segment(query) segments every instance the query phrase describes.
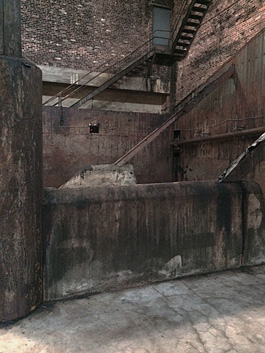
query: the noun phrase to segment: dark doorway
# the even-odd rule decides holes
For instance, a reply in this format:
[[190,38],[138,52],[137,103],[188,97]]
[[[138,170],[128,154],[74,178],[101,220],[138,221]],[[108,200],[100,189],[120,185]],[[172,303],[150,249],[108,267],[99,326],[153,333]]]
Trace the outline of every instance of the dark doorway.
[[153,45],[169,46],[170,32],[170,23],[171,11],[170,9],[156,6],[153,6]]

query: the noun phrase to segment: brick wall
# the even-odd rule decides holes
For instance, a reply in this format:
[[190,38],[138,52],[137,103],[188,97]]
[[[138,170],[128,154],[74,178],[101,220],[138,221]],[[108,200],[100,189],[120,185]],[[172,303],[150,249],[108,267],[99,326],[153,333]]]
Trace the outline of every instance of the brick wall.
[[[132,1],[116,0],[81,0],[77,1],[69,0],[44,0],[40,1],[32,0],[22,0],[22,26],[23,48],[24,55],[38,64],[85,69],[94,67],[111,58],[121,58],[150,38],[152,30],[152,7],[149,0],[136,0]],[[160,4],[170,5],[171,0],[159,0]]]
[[227,0],[225,1],[213,0],[212,4],[196,37],[191,47],[188,55],[178,66],[176,94],[177,103],[200,84],[204,82],[225,62],[230,58],[253,37],[264,27],[265,18],[264,17],[264,0]]
[[[125,1],[121,0],[105,0],[91,1],[81,0],[77,2],[70,0],[57,1],[53,0],[22,0],[22,23],[23,51],[24,55],[38,64],[81,69],[92,69],[112,58],[116,61],[129,53],[151,37],[152,29],[152,3],[173,7],[172,26],[178,18],[180,11],[187,6],[189,2],[181,0],[156,0],[152,2],[148,0]],[[260,11],[264,5],[264,0],[231,0],[222,1],[214,0],[199,31],[187,57],[178,65],[177,84],[177,102],[206,79],[223,63],[232,56],[251,38],[260,31],[264,21],[264,11]]]

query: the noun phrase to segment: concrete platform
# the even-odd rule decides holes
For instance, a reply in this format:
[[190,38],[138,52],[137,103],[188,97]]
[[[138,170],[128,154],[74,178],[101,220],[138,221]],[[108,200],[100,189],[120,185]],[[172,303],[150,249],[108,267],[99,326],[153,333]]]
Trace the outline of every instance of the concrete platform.
[[0,326],[0,353],[131,353],[246,353],[256,353],[265,352],[265,266],[258,266],[234,271],[230,271],[204,276],[187,278],[124,291],[96,295],[85,298],[43,305],[40,309],[26,318],[16,322]]

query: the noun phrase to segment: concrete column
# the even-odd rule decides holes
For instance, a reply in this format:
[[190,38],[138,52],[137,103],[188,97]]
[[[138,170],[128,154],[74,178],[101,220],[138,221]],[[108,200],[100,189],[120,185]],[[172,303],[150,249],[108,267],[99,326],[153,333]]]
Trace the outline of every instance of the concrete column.
[[42,191],[42,137],[41,110],[42,84],[41,71],[34,65],[21,58],[20,19],[20,0],[0,0],[0,322],[12,320],[23,316],[34,310],[42,302],[42,246],[41,223]]

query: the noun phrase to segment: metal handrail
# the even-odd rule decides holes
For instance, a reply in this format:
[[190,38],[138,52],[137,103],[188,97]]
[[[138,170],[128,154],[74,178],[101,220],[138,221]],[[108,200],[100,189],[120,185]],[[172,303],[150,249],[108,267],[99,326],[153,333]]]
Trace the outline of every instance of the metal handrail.
[[[80,78],[78,79],[74,82],[58,93],[44,102],[43,103],[42,105],[44,105],[59,97],[73,87],[74,87],[82,80],[89,75],[95,71],[93,70],[89,72],[88,72]],[[109,64],[107,63],[113,60],[111,59],[103,63],[96,67],[96,69],[98,69],[107,64]]]
[[[43,105],[46,105],[51,102],[58,98],[58,101],[51,106],[56,106],[75,94],[85,88],[90,83],[101,75],[117,67],[117,65],[125,63],[130,58],[134,57],[130,62],[130,64],[144,55],[148,55],[152,50],[153,46],[149,45],[154,42],[155,39],[166,39],[168,42],[168,47],[172,46],[174,40],[175,34],[183,16],[184,9],[191,4],[193,0],[187,4],[186,0],[183,1],[179,15],[174,23],[172,31],[162,30],[158,29],[152,32],[152,37],[124,57],[117,61],[112,64],[113,58],[101,64],[92,70],[88,72],[80,78],[58,93],[44,102],[43,101]],[[155,36],[156,32],[163,32],[171,34],[167,37],[164,37],[156,35]],[[98,71],[100,72],[90,78],[84,83],[80,84],[84,79],[93,73]],[[119,69],[128,67],[124,65],[118,66],[118,70]],[[134,55],[139,52],[139,57],[135,58]],[[143,53],[141,50],[146,47],[147,45],[147,49]],[[106,70],[99,71],[103,67],[106,67]]]
[[[153,49],[153,45],[152,45],[155,39],[165,39],[168,41],[168,45],[169,49],[173,45],[176,33],[179,29],[181,25],[181,21],[183,17],[184,10],[192,4],[193,0],[189,2],[183,0],[179,14],[175,21],[173,25],[173,29],[169,31],[165,30],[160,30],[158,29],[152,32],[152,37],[124,57],[117,61],[113,63],[114,57],[96,67],[88,72],[80,78],[52,97],[43,102],[43,105],[46,105],[56,99],[59,99],[51,106],[55,106],[72,96],[86,87],[90,83],[101,75],[108,72],[116,67],[120,70],[127,67],[124,65],[129,58],[132,58],[129,65],[135,61],[139,59],[144,55],[148,55]],[[164,32],[169,34],[169,37],[164,37],[156,35],[155,36],[156,32]],[[98,72],[97,74],[90,78],[84,83],[80,84],[84,79],[93,73]],[[134,55],[138,53],[139,51],[139,55],[135,58]],[[142,50],[147,46],[147,50],[143,51]],[[103,68],[103,67],[107,67],[103,70],[99,70]]]
[[[72,96],[84,88],[92,81],[97,78],[104,73],[114,68],[119,64],[126,62],[127,59],[131,57],[142,49],[144,49],[147,45],[147,51],[140,52],[136,59],[130,61],[130,64],[141,57],[143,55],[148,55],[152,50],[153,46],[150,46],[150,43],[153,43],[154,39],[164,39],[169,40],[169,37],[165,37],[153,35],[153,36],[131,52],[127,55],[119,60],[115,62],[111,65],[108,64],[114,59],[111,59],[98,66],[89,72],[61,91],[55,95],[44,102],[43,105],[49,103],[58,98],[59,98],[60,103]],[[105,70],[98,73],[81,85],[77,87],[76,86],[77,84],[89,75],[102,67],[107,66]],[[164,32],[171,33],[171,31],[161,30],[154,30],[153,34],[157,32]],[[76,88],[71,91],[66,95],[63,95],[70,90],[75,87]],[[58,105],[58,101],[52,105],[53,106]]]

